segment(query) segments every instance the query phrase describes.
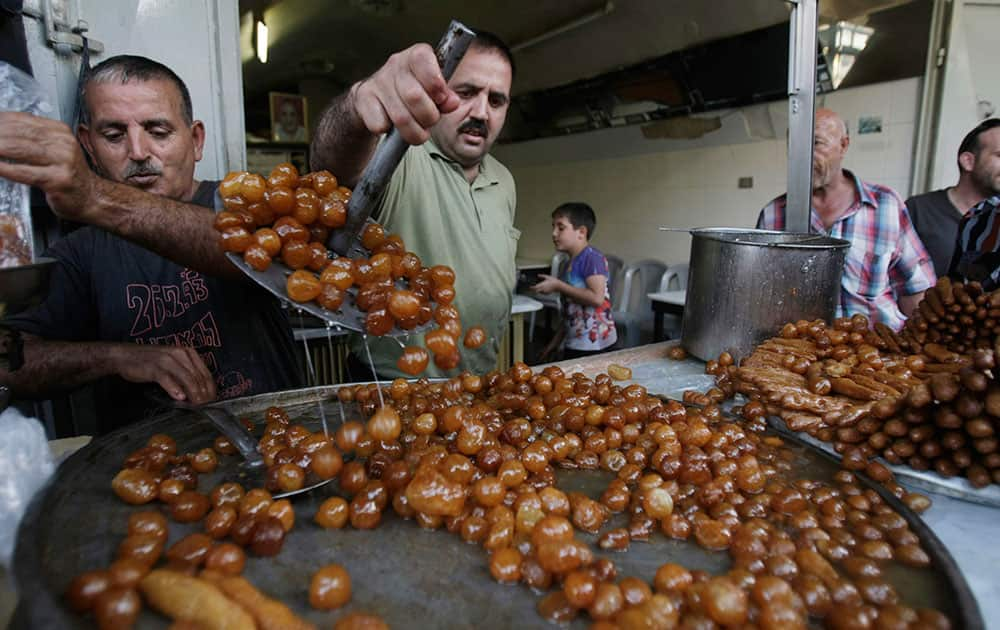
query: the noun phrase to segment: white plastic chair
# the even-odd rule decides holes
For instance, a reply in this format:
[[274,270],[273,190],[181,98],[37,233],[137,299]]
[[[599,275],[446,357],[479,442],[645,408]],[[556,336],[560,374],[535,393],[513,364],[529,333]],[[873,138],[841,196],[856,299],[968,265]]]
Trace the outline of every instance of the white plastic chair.
[[622,349],[640,345],[644,328],[648,330],[651,339],[652,333],[653,314],[650,300],[646,294],[658,291],[663,276],[668,266],[658,260],[648,259],[631,264],[625,269],[619,310],[613,310],[613,315]]
[[677,263],[668,265],[661,278],[658,290],[658,292],[676,291],[686,289],[688,276],[688,263]]

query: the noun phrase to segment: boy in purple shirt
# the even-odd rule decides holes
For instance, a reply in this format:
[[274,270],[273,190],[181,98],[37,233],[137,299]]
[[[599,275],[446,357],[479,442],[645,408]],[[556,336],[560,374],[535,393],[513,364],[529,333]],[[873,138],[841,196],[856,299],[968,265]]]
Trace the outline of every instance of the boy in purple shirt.
[[564,328],[549,347],[554,347],[565,338],[564,358],[575,358],[605,351],[617,342],[617,334],[612,316],[608,285],[609,279],[608,263],[604,255],[589,244],[596,226],[595,212],[588,204],[580,202],[564,203],[552,212],[552,237],[556,250],[569,254],[570,260],[559,278],[541,274],[542,280],[532,288],[541,293],[560,292],[564,297]]

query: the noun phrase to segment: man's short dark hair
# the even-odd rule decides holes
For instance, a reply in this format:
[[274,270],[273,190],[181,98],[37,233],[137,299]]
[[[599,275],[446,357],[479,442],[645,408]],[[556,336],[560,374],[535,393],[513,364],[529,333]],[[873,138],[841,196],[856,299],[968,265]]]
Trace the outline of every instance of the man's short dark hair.
[[86,99],[87,90],[90,85],[100,83],[113,83],[126,84],[133,80],[143,82],[154,80],[165,80],[173,83],[180,93],[182,101],[182,118],[188,126],[193,124],[193,107],[189,91],[182,79],[167,66],[146,57],[131,55],[119,55],[107,59],[88,70],[81,92],[81,123],[88,124],[91,116]]
[[472,29],[476,34],[470,46],[481,50],[494,51],[498,53],[506,59],[511,69],[511,78],[513,79],[516,73],[516,68],[512,52],[505,42],[497,35],[486,30]]
[[588,241],[593,238],[596,227],[596,216],[591,206],[583,202],[567,202],[557,207],[552,213],[552,218],[555,219],[561,217],[566,218],[575,229],[582,227],[586,228]]
[[[1000,118],[989,118],[981,122],[964,137],[958,149],[958,157],[963,153],[970,152],[977,156],[982,146],[980,140],[980,136],[984,133],[994,128],[1000,127]],[[959,171],[962,172],[961,164],[959,162]]]

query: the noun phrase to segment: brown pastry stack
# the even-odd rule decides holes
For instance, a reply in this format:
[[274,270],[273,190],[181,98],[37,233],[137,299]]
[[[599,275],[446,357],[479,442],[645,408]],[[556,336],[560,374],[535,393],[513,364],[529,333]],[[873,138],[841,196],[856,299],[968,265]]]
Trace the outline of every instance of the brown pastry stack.
[[760,344],[748,358],[725,368],[711,361],[706,370],[716,375],[720,389],[728,393],[742,392],[753,401],[741,409],[746,418],[756,419],[765,413],[780,417],[793,431],[803,431],[834,446],[844,457],[845,467],[861,469],[870,458],[880,456],[890,463],[907,465],[917,470],[934,470],[944,476],[964,475],[976,488],[1000,482],[1000,457],[996,435],[1000,422],[1000,386],[994,373],[1000,322],[1000,292],[984,293],[978,283],[960,284],[944,279],[927,292],[916,313],[899,334],[877,323],[873,330],[864,316],[836,319],[831,327],[821,321],[788,323],[777,336]]

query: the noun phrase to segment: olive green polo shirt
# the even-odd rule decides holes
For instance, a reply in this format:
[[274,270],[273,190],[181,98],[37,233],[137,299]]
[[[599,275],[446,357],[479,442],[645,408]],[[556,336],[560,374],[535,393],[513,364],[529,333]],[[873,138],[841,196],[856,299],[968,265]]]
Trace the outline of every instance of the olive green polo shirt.
[[[507,168],[490,155],[484,157],[475,180],[469,184],[460,165],[443,154],[432,141],[410,148],[397,168],[388,186],[377,217],[389,233],[399,234],[404,240],[407,249],[420,257],[424,266],[447,265],[455,271],[456,306],[461,314],[463,332],[476,324],[487,330],[488,342],[472,351],[458,341],[463,360],[455,370],[443,373],[434,366],[432,357],[425,375],[430,377],[458,374],[462,369],[481,374],[496,368],[496,355],[508,321],[516,278],[515,257],[520,231],[513,227],[516,199],[514,180]],[[396,363],[403,350],[393,339],[369,338],[369,344],[377,372],[384,376],[408,376],[397,370]],[[367,355],[358,337],[352,341],[351,348],[356,357],[367,363]],[[422,334],[401,339],[407,345],[424,346]]]

